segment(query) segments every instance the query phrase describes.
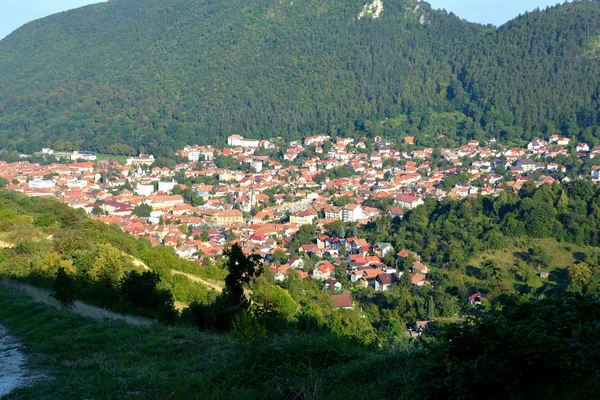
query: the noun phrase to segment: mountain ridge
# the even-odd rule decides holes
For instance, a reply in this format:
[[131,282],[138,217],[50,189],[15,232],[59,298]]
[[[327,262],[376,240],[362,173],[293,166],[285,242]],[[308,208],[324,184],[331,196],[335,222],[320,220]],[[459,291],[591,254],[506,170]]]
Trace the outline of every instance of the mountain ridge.
[[[91,5],[29,23],[0,42],[0,141],[6,149],[30,152],[49,146],[109,152],[110,144],[123,144],[124,153],[137,152],[140,146],[163,156],[188,143],[223,143],[230,133],[262,138],[277,136],[295,140],[318,131],[345,136],[383,133],[393,136],[443,130],[450,142],[500,135],[508,140],[525,139],[551,122],[548,130],[582,136],[584,129],[571,128],[560,120],[563,114],[576,114],[584,108],[594,122],[580,128],[597,127],[597,98],[590,93],[600,71],[593,57],[572,56],[588,44],[567,51],[582,29],[594,38],[600,25],[599,2],[577,2],[526,14],[494,30],[433,9],[427,2],[384,0],[380,18],[357,18],[365,6],[364,0],[285,2],[257,0],[250,4],[237,0],[227,2],[184,0],[173,2],[119,0]],[[568,78],[568,101],[579,105],[575,110],[560,99],[551,99],[549,107],[539,105],[563,84],[547,73],[561,61],[561,80]],[[464,114],[463,126],[430,126],[431,113],[458,112]],[[373,126],[389,117],[408,116],[407,123],[399,127]],[[533,87],[524,84],[541,69],[548,89],[538,96],[540,76]],[[498,89],[498,79],[519,79],[528,93],[516,85]],[[520,51],[533,46],[534,52],[526,62],[512,62]],[[541,44],[525,43],[531,33],[546,33]],[[517,49],[510,49],[515,37],[523,37]],[[576,78],[569,78],[576,67],[583,70]],[[564,41],[552,32],[564,32]],[[549,46],[556,49],[546,57]]]

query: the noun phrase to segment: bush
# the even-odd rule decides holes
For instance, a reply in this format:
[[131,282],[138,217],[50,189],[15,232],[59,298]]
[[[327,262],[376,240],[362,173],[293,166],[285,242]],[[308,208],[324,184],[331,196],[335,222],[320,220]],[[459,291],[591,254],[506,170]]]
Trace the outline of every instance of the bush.
[[521,301],[506,300],[502,309],[472,319],[461,325],[452,324],[444,327],[440,338],[427,346],[427,357],[422,357],[417,365],[425,391],[424,398],[490,398],[490,392],[493,398],[514,398],[518,395],[526,398],[528,394],[539,396],[543,393],[560,392],[577,382],[595,382],[600,378],[598,368],[600,355],[600,302],[584,297],[568,297],[570,298]]
[[56,278],[53,283],[54,293],[51,295],[55,298],[65,307],[72,307],[73,304],[76,297],[76,280],[70,275],[66,272],[64,268],[60,267],[57,272]]

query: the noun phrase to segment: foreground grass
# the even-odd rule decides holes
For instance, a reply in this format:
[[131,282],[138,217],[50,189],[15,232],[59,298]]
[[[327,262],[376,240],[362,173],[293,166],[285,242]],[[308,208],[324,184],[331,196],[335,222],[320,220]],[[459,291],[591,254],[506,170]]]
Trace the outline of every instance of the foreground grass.
[[193,397],[204,398],[228,398],[209,385],[213,374],[220,371],[231,347],[226,337],[199,333],[193,328],[141,327],[113,321],[94,321],[74,315],[65,310],[58,310],[32,301],[26,296],[11,289],[0,287],[0,323],[21,340],[28,355],[32,372],[46,377],[30,387],[16,390],[8,397],[16,399],[56,399],[111,398],[128,399],[132,398],[157,399]]
[[365,346],[325,333],[301,333],[292,331],[278,335],[273,334],[252,344],[235,340],[232,336],[202,333],[188,327],[135,326],[122,322],[105,320],[95,321],[33,301],[25,295],[13,289],[0,286],[0,323],[23,343],[31,373],[45,377],[32,383],[31,387],[17,389],[9,395],[9,399],[251,399],[259,398],[314,399],[358,399],[407,398],[412,389],[414,372],[411,368],[411,356],[406,349],[385,350]]

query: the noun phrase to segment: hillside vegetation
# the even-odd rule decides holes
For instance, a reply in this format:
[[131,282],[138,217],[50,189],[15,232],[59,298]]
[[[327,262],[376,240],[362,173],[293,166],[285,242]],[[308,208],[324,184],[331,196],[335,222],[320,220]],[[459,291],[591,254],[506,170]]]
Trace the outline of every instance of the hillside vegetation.
[[92,150],[115,154],[132,154],[144,149],[162,157],[190,143],[224,143],[226,135],[237,133],[252,137],[296,139],[319,131],[341,136],[418,134],[418,144],[456,144],[472,138],[484,139],[493,136],[513,143],[539,135],[565,134],[595,144],[599,143],[598,85],[599,81],[600,1],[578,1],[523,15],[498,28],[470,23],[414,0],[384,0],[381,16],[357,18],[364,5],[364,0],[314,0],[287,2],[268,0],[174,0],[114,0],[50,16],[23,26],[0,42],[0,139],[3,147],[24,152],[38,151],[43,147]]
[[292,330],[251,341],[238,333],[218,335],[183,327],[168,328],[158,325],[147,327],[107,321],[93,321],[33,302],[26,296],[0,286],[0,323],[21,340],[27,353],[28,367],[37,378],[27,387],[14,390],[9,399],[84,398],[109,399],[181,399],[186,398],[209,399],[322,399],[341,399],[480,398],[510,398],[579,399],[592,398],[598,389],[598,361],[599,303],[581,298],[508,303],[505,308],[474,320],[474,325],[445,328],[439,338],[406,342],[391,349],[379,349],[324,331],[310,333]]
[[[16,192],[0,191],[0,239],[4,248],[0,248],[0,276],[23,280],[49,288],[59,284],[69,290],[69,295],[121,311],[133,312],[151,317],[171,318],[173,301],[189,304],[195,302],[203,303],[212,301],[216,295],[215,291],[182,275],[173,275],[173,270],[207,278],[224,279],[225,273],[217,266],[204,267],[178,257],[172,249],[164,246],[152,247],[149,242],[137,239],[121,231],[119,227],[92,220],[84,212],[80,212],[54,200],[30,198]],[[157,298],[138,300],[143,287],[154,293]]]
[[[0,274],[53,288],[55,297],[67,306],[60,311],[36,304],[14,289],[0,284],[0,323],[24,342],[33,371],[48,377],[14,393],[15,398],[236,398],[478,398],[486,395],[492,398],[587,398],[598,389],[600,264],[598,246],[598,188],[585,180],[565,185],[524,186],[520,193],[504,193],[497,198],[481,197],[455,201],[430,202],[406,213],[405,220],[380,219],[360,229],[370,240],[386,240],[418,250],[433,269],[427,274],[433,285],[417,286],[406,280],[411,260],[402,261],[403,274],[398,285],[382,293],[366,287],[352,290],[355,309],[337,309],[328,291],[314,279],[301,279],[293,273],[279,284],[258,255],[246,255],[237,243],[225,249],[221,266],[202,267],[180,259],[168,247],[153,248],[113,227],[99,223],[54,200],[31,198],[12,192],[0,192],[0,225],[4,246],[0,253]],[[67,305],[75,297],[122,312],[139,314],[172,325],[129,326],[122,322],[92,322],[73,315]],[[223,290],[219,294],[172,270],[210,278],[226,277]],[[434,321],[418,340],[407,334],[418,319]],[[465,296],[481,290],[484,304],[468,307]],[[173,309],[174,300],[192,303],[180,315]],[[347,284],[344,267],[335,276]],[[542,282],[535,275],[542,271],[551,272]],[[132,262],[132,256],[146,264],[150,271]],[[386,371],[375,375],[364,371]]]

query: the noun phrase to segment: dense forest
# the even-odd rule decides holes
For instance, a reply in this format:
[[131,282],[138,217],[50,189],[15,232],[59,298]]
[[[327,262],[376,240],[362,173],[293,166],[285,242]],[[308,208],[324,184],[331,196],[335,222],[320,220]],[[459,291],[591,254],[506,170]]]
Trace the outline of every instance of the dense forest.
[[497,137],[507,142],[519,142],[535,136],[562,134],[600,144],[598,94],[599,81],[600,5],[599,1],[578,1],[528,13],[500,27],[473,24],[414,0],[385,0],[382,16],[357,18],[364,4],[363,0],[281,2],[269,0],[180,0],[165,2],[154,0],[116,0],[69,11],[29,23],[0,41],[0,140],[4,148],[30,153],[48,145],[58,150],[81,149],[117,154],[132,154],[144,149],[162,157],[189,143],[223,143],[232,132],[263,139],[278,136],[288,140],[323,132],[341,136],[384,135],[390,137],[417,134],[417,143],[451,145],[473,138]]

